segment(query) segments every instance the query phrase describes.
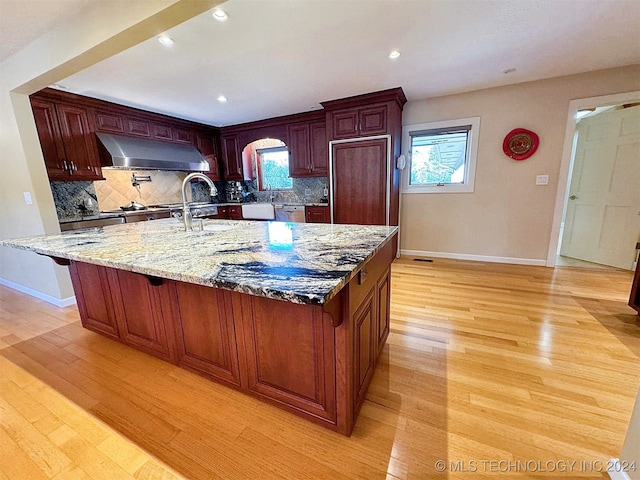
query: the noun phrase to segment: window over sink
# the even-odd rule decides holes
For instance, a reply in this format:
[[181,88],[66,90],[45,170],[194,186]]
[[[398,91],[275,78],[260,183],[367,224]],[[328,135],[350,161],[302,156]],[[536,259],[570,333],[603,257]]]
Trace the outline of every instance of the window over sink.
[[256,150],[259,189],[263,191],[272,189],[275,190],[289,190],[293,189],[293,181],[289,174],[289,152],[287,146],[280,146],[278,147],[264,148]]

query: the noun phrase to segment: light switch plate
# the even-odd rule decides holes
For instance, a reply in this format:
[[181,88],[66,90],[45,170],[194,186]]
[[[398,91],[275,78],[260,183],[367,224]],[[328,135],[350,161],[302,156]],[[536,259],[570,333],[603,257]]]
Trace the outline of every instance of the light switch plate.
[[549,175],[537,175],[536,178],[536,185],[548,185],[549,181]]
[[32,198],[30,192],[23,192],[24,200],[26,205],[32,205]]

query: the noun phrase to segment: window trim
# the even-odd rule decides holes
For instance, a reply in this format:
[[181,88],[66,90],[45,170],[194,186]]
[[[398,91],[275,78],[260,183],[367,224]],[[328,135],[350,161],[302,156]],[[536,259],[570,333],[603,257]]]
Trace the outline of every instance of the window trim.
[[[477,158],[478,143],[480,126],[480,117],[471,117],[444,121],[407,125],[403,126],[402,140],[403,148],[403,154],[407,160],[406,165],[402,177],[402,193],[410,194],[425,193],[473,193],[475,186],[475,177]],[[472,125],[468,132],[468,141],[467,156],[465,164],[465,183],[447,184],[438,186],[434,185],[410,185],[411,157],[410,153],[412,141],[411,140],[411,134],[427,130],[444,129],[467,126]]]
[[[264,184],[263,170],[261,158],[261,154],[265,151],[286,151],[288,154],[288,162],[291,161],[289,149],[286,145],[280,145],[282,146],[277,146],[260,148],[255,150],[256,159],[257,181],[259,191],[269,191],[268,186],[268,182]],[[293,177],[288,177],[292,179],[292,187],[290,188],[270,189],[273,191],[291,191],[294,189],[293,184]]]

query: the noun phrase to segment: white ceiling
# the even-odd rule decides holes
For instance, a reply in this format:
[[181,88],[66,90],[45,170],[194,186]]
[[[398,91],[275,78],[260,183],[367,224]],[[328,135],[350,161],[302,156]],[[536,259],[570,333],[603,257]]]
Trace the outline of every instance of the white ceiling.
[[[601,69],[640,63],[640,0],[230,0],[221,6],[231,15],[226,23],[215,22],[209,13],[200,15],[166,32],[176,43],[167,49],[153,38],[59,82],[70,91],[214,125],[228,125],[320,108],[318,102],[400,86],[410,101],[424,98]],[[58,4],[85,3],[92,0],[50,0]],[[397,60],[389,60],[388,53],[395,48],[403,54]],[[222,93],[229,99],[225,105],[215,99]],[[6,4],[24,3],[0,0],[4,17]],[[502,74],[507,68],[517,68],[515,73]]]

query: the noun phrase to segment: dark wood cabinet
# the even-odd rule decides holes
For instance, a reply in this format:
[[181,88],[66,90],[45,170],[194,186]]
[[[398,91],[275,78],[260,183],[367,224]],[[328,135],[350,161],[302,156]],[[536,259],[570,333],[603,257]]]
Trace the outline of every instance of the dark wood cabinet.
[[294,124],[288,126],[289,169],[289,173],[290,177],[306,177],[311,171],[310,133],[310,129],[308,124]]
[[290,176],[298,178],[303,177],[310,177],[327,176],[328,170],[328,143],[326,137],[326,129],[325,122],[293,124],[288,126],[288,145],[290,154],[289,165]]
[[222,145],[222,152],[224,171],[224,179],[233,181],[244,180],[242,164],[242,157],[237,135],[233,134],[229,135],[222,135],[221,139]]
[[381,135],[387,133],[387,104],[380,104],[357,108],[346,109],[338,111],[332,114],[331,118],[333,130],[333,139],[346,139],[364,136]]
[[386,163],[388,140],[383,138],[363,141],[333,144],[333,222],[343,224],[380,225],[386,224],[387,207],[386,203],[387,195],[387,161]]
[[228,218],[232,220],[242,220],[243,218],[242,210],[242,206],[240,205],[229,205],[226,209]]
[[119,114],[95,109],[94,113],[95,123],[95,128],[97,132],[116,134],[125,134],[125,120],[123,116]]
[[635,272],[629,299],[629,306],[636,310],[640,316],[640,258],[636,266]]
[[105,267],[84,263],[72,262],[70,266],[70,272],[83,327],[114,338],[119,338],[119,333],[112,298],[111,286],[107,275],[108,269]]
[[218,157],[215,145],[215,140],[212,135],[207,132],[201,131],[195,131],[195,147],[203,156],[210,166],[210,171],[204,173],[210,178],[215,181],[220,181],[220,173],[218,161]]
[[172,288],[173,323],[175,332],[177,364],[235,386],[240,386],[240,379],[235,328],[231,305],[231,296],[229,292],[181,282],[171,282]]
[[78,106],[32,98],[31,103],[37,130],[48,174],[51,180],[66,181],[80,180],[84,181],[99,180],[103,179],[100,167],[95,140],[90,128],[87,110]]
[[395,251],[387,242],[329,302],[323,306],[300,304],[204,286],[151,277],[127,271],[70,261],[70,271],[83,326],[140,350],[269,402],[292,413],[345,435],[350,435],[388,334],[389,290],[390,267]]
[[246,354],[247,390],[264,397],[307,412],[320,418],[335,422],[336,418],[334,341],[334,329],[330,322],[324,320],[322,308],[271,300],[255,296],[247,296],[245,300],[248,308],[243,309],[243,326]]
[[[400,185],[400,172],[396,167],[396,160],[400,154],[402,126],[402,109],[407,100],[401,88],[386,90],[322,103],[326,113],[327,138],[329,142],[339,139],[344,142],[331,144],[332,174],[330,181],[333,197],[333,223],[346,223],[380,225],[398,225]],[[383,136],[380,138],[366,138],[373,136]]]
[[103,180],[100,167],[96,132],[195,146],[210,163],[211,169],[209,176],[214,180],[220,180],[219,155],[220,148],[219,129],[200,124],[73,94],[45,88],[30,97],[32,108],[49,178],[56,181],[83,180]]
[[307,223],[331,223],[329,207],[327,206],[307,206],[305,210]]
[[[169,360],[173,359],[163,315],[163,302],[170,298],[168,289],[170,282],[127,271],[110,269],[111,280],[112,289],[117,322],[121,340],[126,343],[153,355]],[[164,306],[164,311],[170,311],[168,306]]]
[[51,180],[66,180],[69,176],[69,168],[66,161],[66,156],[63,143],[56,111],[54,103],[35,99],[31,99],[31,104],[38,135],[40,142],[47,172]]

